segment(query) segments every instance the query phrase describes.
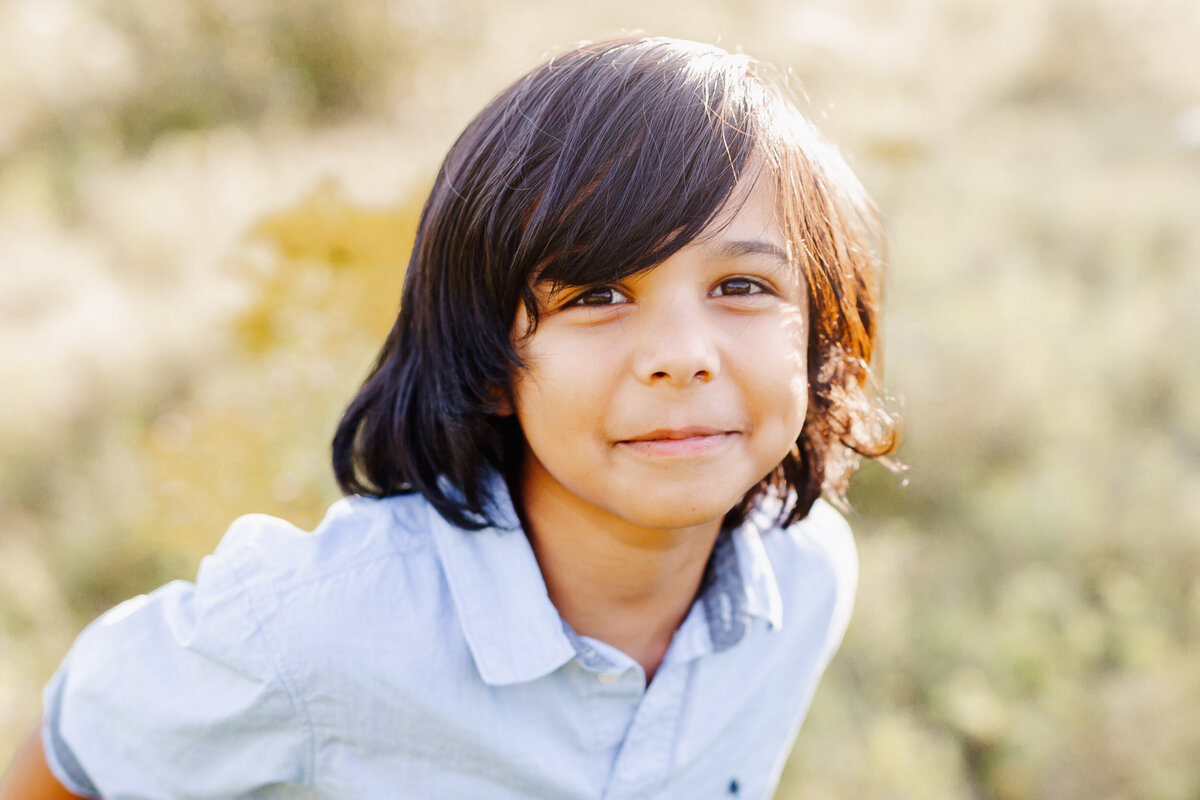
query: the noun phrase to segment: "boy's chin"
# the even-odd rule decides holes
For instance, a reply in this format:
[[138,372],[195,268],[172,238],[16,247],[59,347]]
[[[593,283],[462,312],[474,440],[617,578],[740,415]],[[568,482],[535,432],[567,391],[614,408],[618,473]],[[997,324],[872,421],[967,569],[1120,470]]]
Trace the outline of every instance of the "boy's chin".
[[741,494],[728,499],[718,499],[711,496],[696,498],[666,496],[638,503],[636,507],[625,509],[621,515],[626,521],[643,528],[664,531],[693,528],[701,528],[713,525],[719,526],[726,515],[741,499]]

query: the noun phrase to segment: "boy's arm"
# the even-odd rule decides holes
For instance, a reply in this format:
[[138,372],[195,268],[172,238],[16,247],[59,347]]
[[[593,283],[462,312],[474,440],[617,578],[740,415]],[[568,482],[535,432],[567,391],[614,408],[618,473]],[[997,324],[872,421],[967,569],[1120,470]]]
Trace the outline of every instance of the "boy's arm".
[[41,723],[39,722],[22,744],[0,786],[0,800],[72,800],[78,796],[70,792],[58,782],[51,772],[46,761],[41,739]]

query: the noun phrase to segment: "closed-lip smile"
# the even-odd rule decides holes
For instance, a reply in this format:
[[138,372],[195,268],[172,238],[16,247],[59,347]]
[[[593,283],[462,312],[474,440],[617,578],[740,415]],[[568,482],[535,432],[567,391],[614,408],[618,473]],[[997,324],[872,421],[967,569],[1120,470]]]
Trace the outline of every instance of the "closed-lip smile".
[[690,426],[676,429],[657,429],[643,433],[628,439],[619,440],[616,444],[643,454],[657,456],[682,456],[703,454],[719,448],[737,432],[724,429],[702,426]]

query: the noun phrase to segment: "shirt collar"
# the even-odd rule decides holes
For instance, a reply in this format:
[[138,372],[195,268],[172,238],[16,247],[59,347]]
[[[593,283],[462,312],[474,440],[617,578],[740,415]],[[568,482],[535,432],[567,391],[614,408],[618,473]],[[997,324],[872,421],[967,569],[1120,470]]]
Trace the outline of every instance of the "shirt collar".
[[777,582],[762,540],[762,531],[775,525],[762,514],[756,512],[734,531],[723,531],[716,541],[706,572],[700,598],[704,610],[713,651],[720,652],[736,644],[745,634],[751,617],[764,619],[770,629],[778,629],[782,623],[782,605]]
[[[491,686],[531,681],[550,673],[577,655],[587,664],[580,637],[573,635],[551,602],[533,551],[519,524],[504,482],[497,476],[492,480],[493,518],[502,525],[472,532],[455,527],[430,508],[430,526],[468,646],[483,680]],[[782,605],[779,589],[761,537],[775,523],[757,510],[737,529],[721,532],[709,561],[699,597],[713,651],[720,652],[736,644],[745,634],[751,617],[763,619],[771,630],[782,625]]]
[[473,532],[456,528],[430,508],[430,526],[466,640],[484,682],[494,686],[530,681],[550,673],[576,655],[576,650],[564,633],[560,616],[550,600],[531,546],[517,523],[504,482],[496,477],[491,488],[494,507],[502,513],[492,517],[510,523],[512,527],[492,527]]

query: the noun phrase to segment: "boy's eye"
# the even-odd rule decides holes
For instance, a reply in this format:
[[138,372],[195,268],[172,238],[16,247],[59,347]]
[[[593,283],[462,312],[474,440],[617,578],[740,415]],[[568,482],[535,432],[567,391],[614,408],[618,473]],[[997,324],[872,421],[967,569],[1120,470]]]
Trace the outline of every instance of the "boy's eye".
[[714,292],[717,296],[745,295],[759,293],[766,291],[764,287],[758,282],[748,278],[732,278],[721,282]]
[[567,305],[572,306],[602,306],[626,302],[630,299],[617,289],[611,286],[597,286],[589,289],[581,293],[571,300]]

